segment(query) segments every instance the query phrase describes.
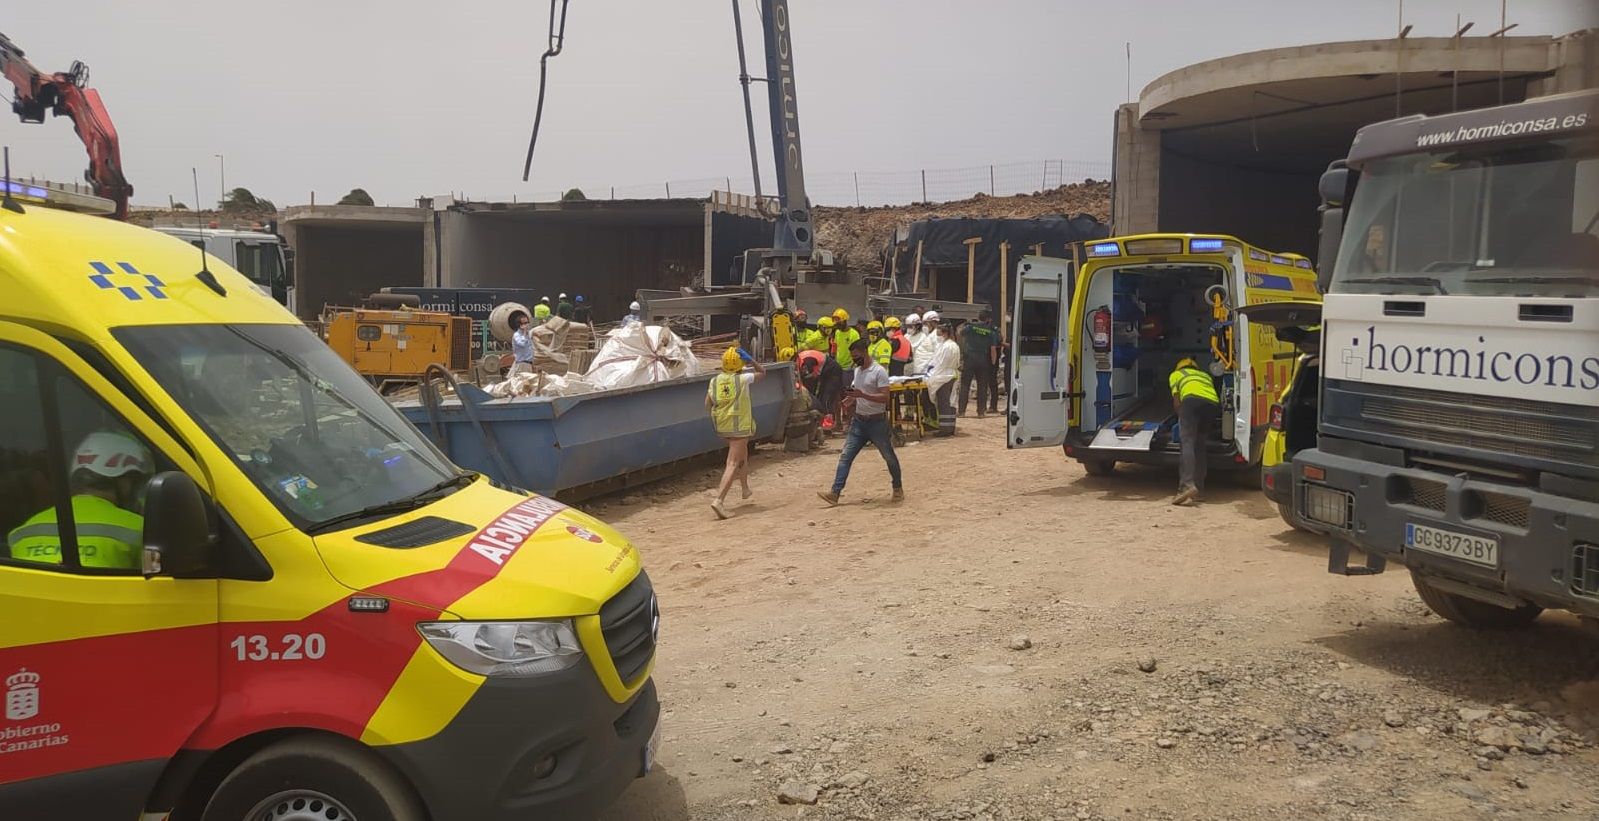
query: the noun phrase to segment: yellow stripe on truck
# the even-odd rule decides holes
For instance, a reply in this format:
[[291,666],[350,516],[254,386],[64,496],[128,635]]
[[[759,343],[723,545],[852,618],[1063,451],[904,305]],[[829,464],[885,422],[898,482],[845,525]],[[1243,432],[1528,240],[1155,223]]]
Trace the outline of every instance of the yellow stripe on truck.
[[368,723],[360,739],[370,745],[400,744],[429,738],[437,734],[455,718],[486,678],[461,670],[440,656],[424,642],[415,652]]

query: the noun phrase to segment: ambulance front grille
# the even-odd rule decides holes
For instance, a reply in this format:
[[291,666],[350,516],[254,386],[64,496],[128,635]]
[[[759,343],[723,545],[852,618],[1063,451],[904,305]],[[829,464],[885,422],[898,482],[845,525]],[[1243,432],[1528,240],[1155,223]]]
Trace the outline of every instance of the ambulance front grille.
[[608,652],[621,680],[630,685],[646,669],[655,652],[660,616],[658,604],[647,574],[640,570],[639,575],[626,587],[602,606],[600,613],[600,621]]

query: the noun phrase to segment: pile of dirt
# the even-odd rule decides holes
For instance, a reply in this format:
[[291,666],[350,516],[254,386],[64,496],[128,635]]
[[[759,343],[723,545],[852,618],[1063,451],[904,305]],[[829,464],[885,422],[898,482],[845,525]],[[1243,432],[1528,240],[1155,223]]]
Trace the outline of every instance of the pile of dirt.
[[1110,205],[1110,182],[1090,180],[1038,193],[999,197],[980,194],[968,199],[948,202],[879,207],[814,207],[812,213],[816,222],[818,247],[831,251],[856,269],[875,269],[880,265],[883,253],[898,228],[927,218],[956,218],[1027,219],[1053,215],[1068,216],[1087,213],[1108,224]]

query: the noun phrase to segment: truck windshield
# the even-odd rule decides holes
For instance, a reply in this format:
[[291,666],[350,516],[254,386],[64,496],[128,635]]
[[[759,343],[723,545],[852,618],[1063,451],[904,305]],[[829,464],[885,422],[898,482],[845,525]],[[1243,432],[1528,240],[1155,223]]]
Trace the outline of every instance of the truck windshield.
[[1406,155],[1374,161],[1364,168],[1351,204],[1335,269],[1333,292],[1556,297],[1599,297],[1599,138],[1587,136],[1531,145],[1480,150]]
[[321,341],[299,325],[237,325],[132,326],[114,331],[117,338],[183,408],[297,526],[308,530],[374,507],[403,507],[413,499],[419,506],[447,488],[461,473]]
[[269,289],[282,279],[284,269],[281,248],[277,243],[236,241],[235,246],[236,269],[258,285]]

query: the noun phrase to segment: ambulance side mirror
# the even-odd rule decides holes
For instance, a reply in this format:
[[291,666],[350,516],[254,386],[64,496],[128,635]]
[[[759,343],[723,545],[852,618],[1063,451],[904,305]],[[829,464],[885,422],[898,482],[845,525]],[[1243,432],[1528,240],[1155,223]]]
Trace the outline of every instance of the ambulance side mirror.
[[204,575],[210,568],[217,538],[216,515],[210,503],[192,478],[182,472],[166,471],[155,475],[147,485],[145,496],[144,571],[146,578],[156,575],[168,575],[179,578],[190,578]]

